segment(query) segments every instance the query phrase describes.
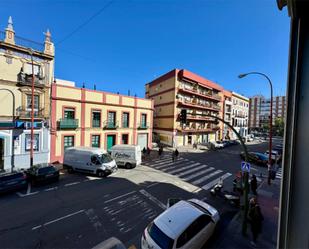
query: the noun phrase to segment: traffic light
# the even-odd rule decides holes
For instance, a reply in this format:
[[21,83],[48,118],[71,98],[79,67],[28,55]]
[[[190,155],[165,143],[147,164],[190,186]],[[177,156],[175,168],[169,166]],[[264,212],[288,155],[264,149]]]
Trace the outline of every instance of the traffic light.
[[186,109],[182,109],[180,115],[180,121],[183,125],[184,124],[187,122],[187,110]]

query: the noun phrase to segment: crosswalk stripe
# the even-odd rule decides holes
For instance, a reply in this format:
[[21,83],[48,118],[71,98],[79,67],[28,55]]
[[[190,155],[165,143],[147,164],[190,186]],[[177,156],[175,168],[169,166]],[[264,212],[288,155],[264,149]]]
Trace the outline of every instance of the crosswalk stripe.
[[[151,166],[157,165],[157,166],[161,165],[165,163],[173,162],[172,159],[167,159],[165,160],[161,161],[163,160],[153,161],[149,162],[149,164],[153,165]],[[181,158],[179,159],[184,159],[182,158]]]
[[182,163],[185,161],[189,161],[186,159],[182,161],[180,161],[172,162],[164,165],[158,166],[160,167],[155,167],[156,169],[160,169],[164,168],[168,166],[177,164]]
[[[196,167],[198,165],[194,164],[190,164],[188,165],[183,166],[185,167],[180,167],[172,170],[166,173],[172,174],[180,172],[184,170],[184,169],[187,170],[185,169],[190,169],[194,167],[196,170],[196,168],[200,168],[202,166]],[[198,164],[200,164],[199,162]]]
[[217,184],[221,177],[222,181],[227,178],[231,176],[233,174],[229,173],[227,173],[218,178],[208,183],[202,187],[204,190],[207,190],[211,188],[216,184]]
[[172,169],[175,167],[177,167],[177,168],[181,166],[181,167],[185,167],[187,166],[189,162],[185,162],[187,163],[185,164],[181,162],[174,162],[176,163],[172,163],[161,166],[156,169],[159,169],[165,171],[165,170]]
[[150,161],[150,163],[159,163],[164,161],[168,161],[172,159],[170,158],[165,158],[163,159],[159,159]]
[[[196,167],[197,166],[201,164],[199,163],[193,163],[195,164],[190,164],[184,165],[180,167],[175,168],[173,169],[174,168],[170,167],[166,169],[163,170],[170,174],[172,174],[180,172],[188,169],[188,168],[190,169],[194,167],[195,169]],[[168,171],[171,169],[172,169],[174,170]]]
[[195,174],[182,178],[183,179],[187,181],[188,181],[198,176],[206,173],[215,169],[213,167],[209,167],[211,168],[208,168],[199,172],[195,173]]
[[200,170],[204,168],[208,168],[208,166],[204,164],[202,165],[189,170],[176,174],[176,175],[180,177],[185,175],[190,174],[199,170]]
[[194,185],[195,185],[199,184],[212,177],[222,172],[222,170],[218,170],[214,172],[201,178],[200,178],[197,180],[191,183]]
[[[190,165],[192,165],[188,162],[185,164],[181,164],[177,166],[174,164],[170,165],[166,167],[161,168],[159,169],[166,171],[164,170],[169,170],[175,168],[179,169],[182,168],[184,169],[185,168],[189,166]],[[200,163],[196,163],[194,164],[195,166],[200,165]]]

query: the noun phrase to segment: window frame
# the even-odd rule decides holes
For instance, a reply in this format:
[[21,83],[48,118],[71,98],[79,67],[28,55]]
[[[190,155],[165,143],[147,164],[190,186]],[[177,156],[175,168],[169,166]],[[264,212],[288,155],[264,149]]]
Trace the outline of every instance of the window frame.
[[[65,119],[76,119],[76,107],[72,106],[63,106],[62,114],[62,118]],[[66,111],[70,111],[73,112],[73,118],[66,118],[65,115]]]
[[[32,95],[30,94],[26,94],[26,110],[28,111],[32,110],[32,103],[31,105],[32,99]],[[34,106],[34,110],[37,111],[40,109],[40,95],[36,94],[34,94],[34,104],[36,104],[36,97],[37,99],[37,109],[35,105]],[[30,96],[30,104],[29,101],[28,96],[29,98]]]
[[[129,128],[130,126],[130,112],[128,111],[123,111],[122,114],[122,125],[121,123],[122,128]],[[124,116],[126,113],[128,117],[127,118],[127,124],[128,125],[124,126]]]
[[[75,145],[75,136],[73,135],[63,135],[63,149],[65,152],[65,149],[70,147],[74,147]],[[66,141],[64,140],[68,137],[72,137],[72,138],[73,145],[71,146],[67,146],[66,148],[65,144]]]
[[[102,126],[102,111],[98,109],[91,109],[91,127],[94,128],[101,128]],[[94,126],[94,119],[95,121],[94,117],[94,113],[99,113],[100,116],[99,121],[99,126]]]
[[[31,147],[31,135],[30,133],[26,133],[25,136],[25,149],[24,147],[25,152],[29,152],[31,150],[30,145]],[[35,148],[35,143],[33,143],[33,151],[40,151],[40,133],[35,133],[34,136],[34,140],[38,141],[36,142],[36,146]],[[27,149],[28,146],[27,145],[29,139],[29,149]]]
[[[96,148],[101,148],[101,134],[91,134],[91,141],[90,139],[91,143],[91,147]],[[94,137],[98,137],[98,146],[93,146],[94,144],[93,143],[93,139]]]

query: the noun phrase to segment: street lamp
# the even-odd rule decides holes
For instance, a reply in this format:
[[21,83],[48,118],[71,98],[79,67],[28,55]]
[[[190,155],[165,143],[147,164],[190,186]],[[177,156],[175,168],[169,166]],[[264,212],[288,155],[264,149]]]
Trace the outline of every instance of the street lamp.
[[271,93],[270,110],[269,129],[269,150],[268,167],[268,184],[272,183],[271,182],[271,177],[270,173],[272,162],[272,157],[271,159],[272,153],[272,118],[273,96],[273,86],[271,81],[269,77],[266,75],[262,73],[258,72],[248,72],[250,73],[241,74],[237,77],[242,78],[243,78],[247,76],[248,75],[254,74],[256,75],[260,75],[267,79],[268,83],[269,82]]
[[31,133],[30,150],[30,167],[33,167],[33,149],[34,131],[34,96],[34,82],[35,78],[34,73],[33,54],[33,49],[30,48],[29,51],[30,57],[31,55],[32,73],[32,79],[31,96]]
[[[15,94],[10,89],[2,88],[1,87],[0,92],[1,90],[4,91],[8,91],[12,96],[13,101],[12,110],[12,122],[15,127]],[[14,126],[12,132],[11,150],[11,170],[12,172],[15,166],[14,159]]]

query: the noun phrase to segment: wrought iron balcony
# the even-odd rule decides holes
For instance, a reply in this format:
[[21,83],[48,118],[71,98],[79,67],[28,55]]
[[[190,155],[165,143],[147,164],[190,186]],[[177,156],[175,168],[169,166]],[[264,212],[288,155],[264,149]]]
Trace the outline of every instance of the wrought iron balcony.
[[[32,74],[26,74],[22,72],[21,71],[18,75],[18,84],[21,85],[32,85]],[[45,85],[45,77],[41,76],[42,75],[37,74],[34,79],[34,83],[36,87],[44,87]]]
[[100,120],[94,119],[92,121],[92,127],[95,128],[99,128],[101,124],[100,125]]
[[142,123],[137,126],[139,130],[144,130],[149,128],[149,124],[147,123]]
[[178,102],[178,104],[194,108],[203,109],[205,109],[219,111],[221,110],[221,107],[219,105],[213,104],[209,104],[200,102],[196,99],[188,100],[184,99],[179,99]]
[[58,127],[61,129],[74,129],[78,128],[78,119],[71,119],[61,118],[58,123]]
[[201,89],[195,87],[189,88],[190,87],[180,85],[178,89],[181,91],[195,95],[205,98],[212,99],[212,100],[221,101],[221,97],[217,94],[212,93],[209,89],[209,91],[205,90],[201,90]]
[[114,129],[117,129],[119,126],[117,121],[115,122],[105,121],[103,126],[105,130],[106,129],[112,129],[110,130]]
[[[32,112],[31,109],[19,108],[17,108],[16,112],[16,116],[21,119],[31,119]],[[34,110],[34,118],[37,119],[44,119],[44,108],[38,110]]]

